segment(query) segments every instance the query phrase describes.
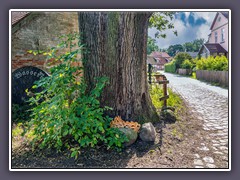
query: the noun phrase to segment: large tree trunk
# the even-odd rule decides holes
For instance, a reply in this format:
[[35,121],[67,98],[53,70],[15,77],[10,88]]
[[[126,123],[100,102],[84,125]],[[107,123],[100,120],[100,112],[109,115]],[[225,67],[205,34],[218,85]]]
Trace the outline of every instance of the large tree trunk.
[[94,86],[95,82],[94,77],[105,76],[110,77],[110,84],[104,90],[100,104],[109,106],[113,108],[113,111],[109,112],[109,115],[113,117],[117,115],[121,116],[123,119],[141,122],[154,121],[158,120],[158,116],[150,98],[147,81],[146,62],[147,54],[146,50],[147,40],[147,36],[148,20],[152,13],[142,12],[79,12],[79,29],[82,34],[83,42],[90,53],[83,54],[83,58],[87,60],[84,63],[84,77],[90,88]]

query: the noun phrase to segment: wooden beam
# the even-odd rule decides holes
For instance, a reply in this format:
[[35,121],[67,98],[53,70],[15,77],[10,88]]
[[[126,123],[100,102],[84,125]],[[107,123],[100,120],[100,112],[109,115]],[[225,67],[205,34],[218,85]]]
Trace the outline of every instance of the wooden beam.
[[164,96],[158,99],[161,100],[159,101],[166,100],[169,98],[169,95],[165,95],[167,96]]
[[169,80],[163,80],[158,82],[160,84],[168,84],[169,82]]

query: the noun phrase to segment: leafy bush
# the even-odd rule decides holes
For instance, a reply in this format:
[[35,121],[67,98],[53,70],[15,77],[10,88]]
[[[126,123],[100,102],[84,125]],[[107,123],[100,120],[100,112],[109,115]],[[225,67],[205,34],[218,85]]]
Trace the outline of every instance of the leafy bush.
[[164,71],[166,72],[175,73],[176,71],[176,66],[175,61],[173,61],[164,65]]
[[71,157],[77,157],[81,148],[90,146],[93,147],[99,143],[106,143],[108,148],[115,147],[121,148],[123,143],[128,139],[117,129],[110,128],[110,124],[111,118],[104,116],[104,110],[111,109],[108,107],[100,107],[99,98],[104,87],[109,80],[105,77],[98,78],[95,88],[90,91],[87,91],[87,85],[82,76],[83,68],[79,66],[73,66],[72,63],[79,61],[76,56],[85,48],[78,41],[79,48],[75,50],[56,56],[56,52],[61,48],[65,48],[70,46],[71,50],[75,45],[71,42],[78,40],[79,36],[76,34],[71,35],[62,36],[62,41],[58,46],[53,48],[48,52],[40,52],[46,54],[49,58],[53,58],[60,63],[50,69],[51,73],[51,76],[43,78],[36,83],[32,88],[36,88],[40,87],[44,89],[41,93],[37,93],[30,100],[31,105],[35,105],[32,110],[33,111],[31,115],[32,120],[28,124],[28,130],[33,130],[33,139],[32,143],[33,147],[46,148],[55,148],[60,151],[64,148],[71,149]]
[[228,71],[228,59],[224,56],[216,56],[215,58],[211,56],[207,58],[201,58],[201,59],[197,61],[196,65],[196,69],[199,70],[207,70],[224,71]]
[[193,65],[191,61],[187,59],[186,60],[185,59],[181,65],[181,68],[186,69],[192,69]]
[[17,122],[28,121],[30,117],[30,108],[28,104],[19,105],[17,104],[12,104],[12,114],[11,112],[12,118],[12,122]]
[[184,52],[181,52],[177,54],[174,58],[176,66],[176,69],[180,68],[183,62],[188,59],[188,60],[192,60],[192,58],[189,54]]

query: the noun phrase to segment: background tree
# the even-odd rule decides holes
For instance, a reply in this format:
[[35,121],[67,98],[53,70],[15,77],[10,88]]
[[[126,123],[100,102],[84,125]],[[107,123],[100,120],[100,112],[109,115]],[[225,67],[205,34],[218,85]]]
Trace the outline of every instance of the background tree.
[[203,39],[197,39],[191,42],[187,42],[183,44],[179,44],[171,45],[167,48],[167,52],[170,56],[174,57],[178,52],[197,52],[199,51],[201,47],[204,43],[205,40]]
[[155,51],[159,51],[159,48],[156,43],[156,39],[154,39],[149,36],[148,35],[147,48],[147,54],[150,54]]
[[160,47],[159,51],[162,52],[167,52],[167,49],[166,48],[162,48],[162,50]]
[[[114,109],[107,113],[112,116],[120,115],[124,120],[143,121],[155,121],[159,119],[155,109],[150,98],[148,88],[146,68],[147,48],[147,35],[148,25],[154,26],[160,31],[173,26],[164,18],[160,18],[155,21],[151,18],[152,12],[79,12],[79,29],[82,34],[83,41],[90,53],[84,54],[83,53],[84,77],[90,89],[94,87],[96,77],[105,76],[109,77],[110,84],[105,88],[101,100],[101,106],[107,105]],[[167,14],[162,13],[162,17],[171,16],[171,13]]]
[[180,44],[175,44],[177,45],[170,45],[168,49],[167,48],[167,52],[170,56],[174,57],[178,52],[183,52],[184,51],[184,47]]
[[193,50],[194,52],[198,52],[203,44],[204,44],[205,40],[202,38],[201,39],[197,39],[193,41],[193,46],[194,46]]
[[193,52],[194,50],[193,51],[194,48],[193,43],[189,42],[187,42],[182,45],[184,49],[185,52]]
[[197,39],[191,42],[187,42],[183,44],[184,50],[184,51],[189,52],[197,52],[199,51],[201,47],[204,42],[204,39],[200,38],[202,39]]

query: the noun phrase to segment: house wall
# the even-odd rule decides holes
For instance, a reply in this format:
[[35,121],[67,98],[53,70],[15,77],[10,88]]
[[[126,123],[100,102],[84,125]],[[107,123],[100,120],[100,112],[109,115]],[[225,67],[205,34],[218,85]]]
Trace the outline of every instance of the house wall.
[[[32,19],[26,18],[22,19],[20,23],[24,25],[20,26],[17,23],[17,26],[13,27],[14,31],[12,30],[12,44],[11,50],[12,68],[12,72],[17,69],[24,66],[34,66],[44,70],[48,71],[46,66],[47,62],[45,61],[46,57],[39,55],[34,56],[34,55],[26,52],[29,50],[46,50],[50,47],[56,46],[59,43],[58,38],[60,35],[67,34],[80,31],[78,29],[78,17],[77,12],[34,12],[35,15],[30,18]],[[66,51],[69,49],[65,49],[62,51]],[[26,21],[25,23],[22,21]],[[18,28],[16,31],[16,27]]]
[[[216,43],[215,40],[215,32],[217,32],[217,43],[218,43],[224,48],[228,51],[228,19],[220,13],[219,13],[216,20],[214,25],[211,31],[211,34],[209,38],[209,43]],[[222,42],[221,34],[221,30],[224,29],[225,37],[225,41]],[[219,22],[218,18],[221,17],[221,19]]]

